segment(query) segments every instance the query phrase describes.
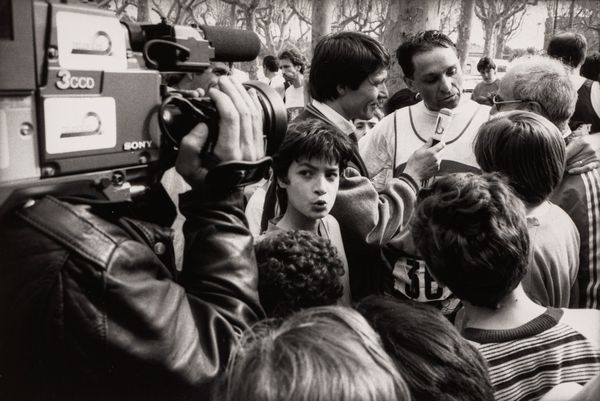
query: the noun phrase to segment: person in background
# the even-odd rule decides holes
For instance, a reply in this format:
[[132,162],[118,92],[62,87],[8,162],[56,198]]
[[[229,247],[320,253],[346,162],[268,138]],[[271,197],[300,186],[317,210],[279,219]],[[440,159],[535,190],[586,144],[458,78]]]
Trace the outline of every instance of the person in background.
[[577,281],[580,241],[577,229],[570,217],[558,206],[548,201],[549,197],[563,178],[565,165],[565,143],[557,127],[541,115],[526,111],[512,111],[498,114],[480,128],[473,147],[478,162],[484,172],[499,172],[506,176],[512,188],[525,204],[532,256],[525,276],[522,281],[523,287],[528,296],[542,306],[561,307],[568,307],[577,305],[578,290]]
[[263,58],[263,73],[265,78],[263,82],[267,83],[272,88],[284,99],[285,97],[285,80],[280,71],[279,59],[272,55],[268,55]]
[[580,72],[581,76],[594,81],[600,81],[600,52],[596,51],[592,51],[594,52],[589,52],[582,66],[581,67]]
[[391,96],[384,102],[383,109],[384,116],[386,116],[401,108],[413,105],[421,101],[421,97],[419,93],[417,93],[412,90],[408,88],[404,88],[399,90]]
[[436,309],[426,304],[409,301],[403,301],[387,296],[369,296],[360,301],[355,307],[367,320],[380,336],[384,347],[389,354],[410,389],[413,401],[494,401],[493,389],[489,377],[486,363],[475,347],[465,340],[451,323]]
[[285,105],[288,112],[288,122],[290,122],[302,111],[305,106],[304,89],[304,75],[305,64],[303,56],[294,49],[283,50],[278,56],[280,67],[284,78],[288,86],[285,92]]
[[411,401],[410,391],[382,346],[379,337],[359,313],[349,308],[338,306],[326,306],[307,309],[292,315],[281,323],[267,322],[257,325],[245,334],[237,351],[230,361],[221,393],[216,399],[226,401],[296,401],[319,400],[354,401]]
[[357,140],[368,134],[380,120],[379,116],[374,115],[371,119],[367,120],[358,118],[353,119],[353,123],[355,127],[355,131],[354,132],[356,136]]
[[278,318],[284,318],[293,313],[310,307],[332,305],[337,303],[342,297],[344,290],[343,276],[346,272],[337,250],[330,241],[315,234],[307,231],[278,231],[262,237],[255,245],[255,250],[259,274],[258,287],[260,300],[267,317]]
[[496,65],[490,57],[485,56],[480,59],[477,65],[477,70],[481,75],[483,82],[478,83],[473,90],[472,97],[470,98],[478,103],[491,106],[493,97],[498,91],[500,80],[496,76]]
[[580,125],[585,125],[590,124],[589,133],[595,133],[600,132],[600,111],[595,108],[592,101],[592,87],[595,82],[580,75],[580,70],[585,60],[587,49],[587,41],[584,36],[578,33],[570,32],[558,34],[551,38],[548,44],[547,51],[548,56],[558,59],[568,68],[571,81],[577,93],[577,100],[574,111],[569,122],[569,127],[573,130],[577,129]]
[[527,296],[521,283],[529,262],[530,242],[524,206],[498,173],[477,175],[470,173],[459,173],[442,177],[420,193],[411,229],[416,246],[425,259],[432,275],[461,299],[463,306],[456,319],[456,327],[466,339],[474,343],[488,363],[490,377],[497,401],[536,400],[559,384],[570,382],[584,384],[600,373],[600,311],[587,309],[560,309],[540,306]]

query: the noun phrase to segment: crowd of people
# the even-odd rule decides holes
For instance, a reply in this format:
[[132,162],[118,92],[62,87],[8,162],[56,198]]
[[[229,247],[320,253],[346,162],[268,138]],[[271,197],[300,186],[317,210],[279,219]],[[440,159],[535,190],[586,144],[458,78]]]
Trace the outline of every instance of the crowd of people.
[[135,208],[125,202],[101,202],[81,197],[43,197],[16,210],[1,223],[2,263],[0,270],[0,400],[119,400],[218,400],[577,401],[600,399],[600,143],[600,68],[597,54],[588,53],[584,36],[569,32],[553,36],[544,55],[515,59],[501,79],[496,79],[494,60],[484,57],[476,67],[484,80],[470,95],[463,91],[463,76],[455,45],[446,34],[432,30],[409,35],[395,51],[407,88],[390,96],[385,83],[393,57],[377,40],[359,32],[338,32],[322,38],[314,48],[307,80],[305,60],[293,49],[263,59],[265,82],[284,98],[289,120],[287,134],[273,157],[269,177],[244,190],[244,166],[264,158],[261,105],[254,89],[247,90],[215,65],[201,74],[179,76],[176,85],[211,97],[219,112],[219,133],[212,166],[200,157],[209,129],[201,123],[183,138],[175,166]]

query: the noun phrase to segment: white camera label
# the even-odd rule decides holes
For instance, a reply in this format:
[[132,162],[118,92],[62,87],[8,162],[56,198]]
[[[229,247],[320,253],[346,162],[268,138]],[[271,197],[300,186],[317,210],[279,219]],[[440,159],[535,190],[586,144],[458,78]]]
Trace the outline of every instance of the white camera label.
[[45,99],[44,104],[45,130],[45,145],[47,154],[57,154],[111,148],[116,146],[117,137],[116,116],[116,104],[114,98],[104,97],[96,98],[53,98]]
[[59,65],[64,69],[121,71],[127,69],[126,47],[124,33],[117,18],[88,15],[84,18],[79,14],[62,11],[56,13]]

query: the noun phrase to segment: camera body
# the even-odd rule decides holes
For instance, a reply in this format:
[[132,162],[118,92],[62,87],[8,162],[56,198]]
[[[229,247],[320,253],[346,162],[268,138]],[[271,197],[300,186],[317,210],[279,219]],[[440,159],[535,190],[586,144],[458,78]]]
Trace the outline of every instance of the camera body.
[[[46,193],[65,194],[100,188],[109,199],[129,198],[136,181],[146,182],[158,178],[151,173],[161,160],[161,133],[158,116],[161,103],[161,71],[202,73],[215,58],[215,48],[200,29],[166,24],[147,24],[121,23],[112,12],[76,2],[45,0],[0,0],[0,215],[16,203],[26,198]],[[257,36],[250,46],[242,46],[247,53],[235,60],[237,54],[226,54],[226,61],[243,61],[255,58],[261,46]]]

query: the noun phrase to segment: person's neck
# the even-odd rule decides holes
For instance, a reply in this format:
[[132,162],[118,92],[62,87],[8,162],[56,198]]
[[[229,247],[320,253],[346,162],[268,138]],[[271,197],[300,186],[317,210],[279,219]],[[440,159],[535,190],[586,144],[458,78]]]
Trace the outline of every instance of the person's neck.
[[464,308],[464,318],[462,319],[461,330],[467,327],[490,330],[503,330],[515,328],[523,325],[545,312],[546,308],[535,303],[525,294],[521,284],[520,284],[498,304],[496,309],[487,308],[473,305],[463,300]]
[[550,206],[550,203],[547,201],[543,201],[542,203],[535,205],[525,203],[526,211],[527,216],[534,216],[543,215]]
[[277,227],[281,228],[285,230],[302,230],[309,231],[315,233],[317,232],[318,220],[312,219],[307,217],[299,212],[288,204],[285,214],[277,224]]
[[335,100],[327,100],[323,102],[323,103],[331,108],[344,118],[349,121],[351,121],[351,119],[346,114],[344,109],[340,103]]
[[270,71],[266,71],[265,76],[266,77],[270,79],[271,79],[277,75],[277,73],[275,72]]

